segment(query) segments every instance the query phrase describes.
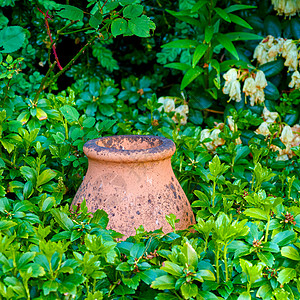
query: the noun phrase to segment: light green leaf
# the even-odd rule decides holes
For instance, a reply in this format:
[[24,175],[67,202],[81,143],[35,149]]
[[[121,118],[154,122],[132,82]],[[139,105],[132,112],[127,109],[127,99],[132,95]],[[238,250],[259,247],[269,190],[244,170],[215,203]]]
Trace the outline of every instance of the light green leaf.
[[291,246],[286,246],[282,248],[281,251],[282,256],[283,256],[296,261],[300,261],[300,255],[298,250]]
[[151,284],[151,288],[156,289],[162,290],[169,289],[174,289],[175,287],[176,280],[173,276],[169,275],[164,275],[155,279],[155,281]]
[[183,273],[183,267],[180,266],[174,263],[169,261],[165,261],[163,264],[163,267],[161,267],[161,270],[163,270],[168,273],[175,276],[179,276],[180,277]]
[[278,277],[277,279],[282,285],[286,283],[288,283],[297,276],[297,273],[295,269],[291,268],[286,268],[282,270],[278,273]]
[[235,4],[237,5],[232,5],[227,8],[224,9],[224,11],[226,11],[228,13],[235,11],[246,9],[253,9],[257,7],[255,6],[249,5],[245,5]]
[[249,292],[243,292],[242,295],[241,293],[237,299],[238,300],[251,300],[251,296]]
[[296,239],[296,235],[294,231],[290,230],[286,230],[278,233],[273,237],[272,242],[277,243],[278,246],[284,246],[292,242]]
[[248,208],[250,209],[246,209],[244,212],[245,215],[251,217],[255,219],[262,220],[268,220],[268,216],[266,212],[264,210],[257,208]]
[[25,40],[25,31],[22,27],[18,26],[9,26],[7,27],[6,27],[0,31],[0,53],[11,53],[16,51],[21,48]]
[[181,292],[185,299],[189,299],[193,297],[196,297],[198,293],[198,287],[197,285],[193,283],[189,283],[185,282],[180,288]]
[[214,32],[214,27],[212,26],[206,26],[205,29],[205,42],[208,43],[210,42],[213,36]]
[[38,187],[48,182],[54,178],[57,174],[56,172],[50,169],[46,169],[48,170],[45,170],[38,176],[36,186]]

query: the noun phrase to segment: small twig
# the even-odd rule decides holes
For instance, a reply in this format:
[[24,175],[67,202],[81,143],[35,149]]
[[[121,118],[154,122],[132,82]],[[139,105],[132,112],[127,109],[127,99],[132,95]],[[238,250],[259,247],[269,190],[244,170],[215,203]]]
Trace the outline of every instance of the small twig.
[[50,67],[47,72],[43,79],[42,80],[38,90],[33,101],[34,103],[38,103],[37,102],[39,98],[40,93],[45,89],[44,85],[51,72],[54,68],[57,62],[55,61]]
[[204,109],[204,111],[206,111],[220,114],[224,114],[224,112],[214,110],[208,109]]
[[49,19],[51,19],[51,17],[48,13],[48,11],[47,10],[46,14],[41,10],[38,8],[37,8],[43,15],[45,19],[45,24],[47,31],[49,37],[51,42],[53,51],[55,58],[55,59],[60,70],[62,70],[63,69],[60,63],[57,55],[55,42],[53,41],[49,25],[48,20]]

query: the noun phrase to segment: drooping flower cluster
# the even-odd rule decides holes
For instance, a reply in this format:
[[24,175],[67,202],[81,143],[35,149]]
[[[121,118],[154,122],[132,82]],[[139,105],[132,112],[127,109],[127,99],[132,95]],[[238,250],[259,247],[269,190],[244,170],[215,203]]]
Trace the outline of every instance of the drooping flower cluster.
[[274,9],[278,12],[279,15],[284,15],[285,17],[289,17],[293,16],[297,14],[297,12],[300,12],[300,1],[298,0],[272,0],[272,4],[274,5]]
[[277,161],[283,161],[287,160],[293,156],[295,155],[291,149],[291,148],[300,145],[300,125],[298,124],[297,124],[292,127],[288,126],[290,125],[285,125],[281,133],[280,138],[281,142],[285,145],[286,149],[282,149],[277,146],[273,145],[271,147],[274,151],[278,151],[279,153],[277,157],[276,158]]
[[296,88],[296,89],[300,88],[300,74],[297,70],[299,66],[300,52],[298,52],[297,45],[291,39],[275,38],[269,34],[265,39],[261,41],[254,51],[254,59],[256,59],[260,65],[276,60],[280,54],[285,60],[284,65],[288,67],[288,71],[293,71],[291,83],[290,81],[289,85],[290,88]]
[[201,132],[200,138],[200,142],[202,142],[206,139],[211,139],[211,141],[204,143],[208,151],[214,151],[217,147],[225,144],[225,140],[219,137],[219,134],[221,131],[219,127],[216,128],[212,130],[208,129],[203,129]]
[[[291,149],[292,147],[300,145],[300,125],[297,124],[292,127],[288,125],[284,126],[281,132],[280,138],[281,142],[285,145],[286,149],[282,149],[275,145],[271,145],[271,150],[279,152],[275,160],[280,161],[287,160],[293,156],[294,154]],[[259,128],[257,128],[255,132],[258,134],[264,135],[267,138],[269,138],[271,134],[269,128],[270,125],[275,123],[277,118],[279,116],[277,112],[271,112],[265,107],[263,111],[263,116],[264,122],[260,124]]]
[[250,105],[253,106],[258,103],[263,103],[265,99],[264,91],[262,90],[267,86],[267,82],[263,71],[259,70],[255,73],[254,72],[250,73],[247,71],[242,72],[234,68],[229,69],[223,76],[225,80],[225,84],[223,90],[222,90],[224,94],[229,94],[230,100],[234,100],[237,102],[241,102],[241,81],[245,80],[243,87],[242,92],[244,92],[246,97],[250,95]]
[[[176,97],[161,97],[158,99],[158,103],[164,104],[157,109],[162,112],[162,108],[166,113],[174,112],[175,114],[172,118],[172,119],[175,123],[179,123],[180,121],[180,125],[184,125],[187,123],[187,119],[188,119],[187,115],[189,112],[189,108],[187,104],[183,104],[175,108],[175,103]],[[179,115],[180,117],[178,121],[177,115]]]

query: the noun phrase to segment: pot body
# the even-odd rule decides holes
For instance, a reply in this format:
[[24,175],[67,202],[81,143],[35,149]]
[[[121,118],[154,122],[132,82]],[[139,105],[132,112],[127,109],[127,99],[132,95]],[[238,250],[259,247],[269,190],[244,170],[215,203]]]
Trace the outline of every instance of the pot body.
[[[103,209],[108,213],[109,219],[108,228],[118,231],[128,237],[135,234],[135,228],[143,225],[146,231],[153,231],[162,227],[164,232],[169,232],[173,230],[164,217],[172,212],[181,221],[175,225],[177,230],[185,229],[190,225],[195,223],[194,215],[188,200],[174,174],[171,165],[171,157],[175,150],[175,146],[173,142],[164,138],[147,136],[116,136],[102,138],[90,141],[85,145],[84,150],[89,159],[88,171],[71,205],[76,205],[85,199],[89,211],[94,212],[98,209]],[[112,142],[108,139],[117,139]]]

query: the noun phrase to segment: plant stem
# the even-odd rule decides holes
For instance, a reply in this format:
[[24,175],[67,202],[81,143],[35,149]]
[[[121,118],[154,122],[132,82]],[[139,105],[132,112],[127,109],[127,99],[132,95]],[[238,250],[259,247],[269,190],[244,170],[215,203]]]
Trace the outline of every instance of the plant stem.
[[268,217],[266,230],[265,241],[266,243],[268,239],[269,230],[270,222],[270,211],[268,211]]
[[215,253],[216,266],[217,282],[219,285],[220,281],[219,266],[219,256],[220,252],[219,247],[217,244],[217,249]]
[[54,68],[56,64],[56,60],[50,67],[47,72],[46,74],[42,80],[42,81],[37,92],[33,101],[36,104],[38,101],[40,93],[45,89],[45,86],[44,85],[51,72]]
[[52,77],[50,81],[46,83],[43,89],[46,89],[48,87],[61,75],[74,63],[85,50],[89,45],[95,41],[98,36],[94,36],[91,40],[87,42],[87,43],[76,55],[63,69],[54,76]]
[[216,177],[213,183],[213,187],[212,202],[212,207],[215,207],[215,197],[216,183]]
[[224,249],[224,258],[225,274],[225,281],[227,282],[229,280],[228,269],[227,254],[227,244],[225,244]]

